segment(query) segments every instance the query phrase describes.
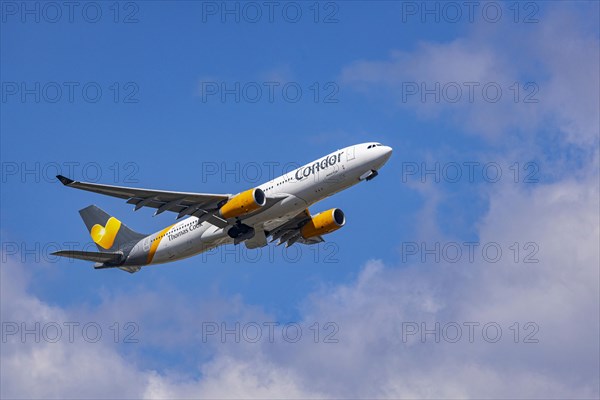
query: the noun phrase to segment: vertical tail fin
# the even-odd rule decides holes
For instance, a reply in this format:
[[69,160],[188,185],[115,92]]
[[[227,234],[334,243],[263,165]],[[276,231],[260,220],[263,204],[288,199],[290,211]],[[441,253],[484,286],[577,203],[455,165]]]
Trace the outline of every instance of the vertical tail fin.
[[91,205],[79,211],[82,218],[93,240],[96,244],[100,252],[113,252],[128,243],[142,239],[146,236],[132,230],[116,218],[111,216],[101,209],[94,205]]

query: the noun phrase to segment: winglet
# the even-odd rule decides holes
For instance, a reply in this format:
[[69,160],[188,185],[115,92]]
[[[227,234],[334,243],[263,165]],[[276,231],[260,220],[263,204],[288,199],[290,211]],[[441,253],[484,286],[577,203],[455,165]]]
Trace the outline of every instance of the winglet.
[[60,181],[63,185],[67,186],[71,184],[76,181],[61,175],[57,175],[56,178],[60,180]]

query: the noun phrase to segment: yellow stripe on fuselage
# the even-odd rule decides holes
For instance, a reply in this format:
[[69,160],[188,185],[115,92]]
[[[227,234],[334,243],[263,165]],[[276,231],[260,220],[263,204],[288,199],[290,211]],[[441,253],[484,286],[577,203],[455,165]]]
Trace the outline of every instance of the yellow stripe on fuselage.
[[155,240],[153,240],[151,245],[149,251],[147,259],[147,264],[150,264],[152,261],[160,243],[164,237],[164,236],[175,224],[172,225],[167,227],[159,232]]

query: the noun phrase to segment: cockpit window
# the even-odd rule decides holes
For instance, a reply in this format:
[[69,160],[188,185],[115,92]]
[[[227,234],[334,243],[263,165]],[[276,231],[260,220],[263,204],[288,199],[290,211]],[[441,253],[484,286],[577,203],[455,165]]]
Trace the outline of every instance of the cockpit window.
[[383,145],[379,143],[375,143],[375,144],[368,145],[368,147],[366,148],[370,149],[378,146],[382,146]]

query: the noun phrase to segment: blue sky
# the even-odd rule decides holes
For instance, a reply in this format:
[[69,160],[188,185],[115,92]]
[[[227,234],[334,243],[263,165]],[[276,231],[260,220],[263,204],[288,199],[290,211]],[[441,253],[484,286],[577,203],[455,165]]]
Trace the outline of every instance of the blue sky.
[[[2,2],[1,36],[2,292],[3,334],[8,323],[96,321],[103,327],[133,321],[139,328],[137,345],[120,341],[36,343],[13,336],[2,344],[3,397],[330,397],[598,397],[598,132],[598,4],[581,2],[480,3],[470,22],[465,7],[458,18],[444,2],[351,2],[284,2],[277,5],[271,21],[263,3],[179,2],[135,2],[112,4],[88,2],[74,10],[72,22],[64,5],[59,18],[47,3]],[[128,274],[118,270],[94,271],[90,265],[46,256],[55,247],[90,242],[77,210],[94,203],[140,232],[153,232],[174,221],[169,212],[153,218],[150,210],[133,211],[124,201],[68,189],[52,179],[57,166],[63,174],[102,183],[186,191],[235,193],[257,184],[247,172],[257,164],[264,181],[288,163],[303,164],[335,149],[366,141],[379,141],[394,148],[394,155],[374,181],[360,184],[311,208],[313,212],[339,206],[347,215],[347,225],[315,249],[264,248],[261,255],[229,246],[218,252]],[[311,324],[337,323],[339,344],[200,341],[207,322],[300,322],[306,335]],[[406,324],[463,322],[498,323],[506,334],[501,342],[402,341]],[[434,248],[469,242],[499,245],[504,257],[496,264],[481,256],[452,263],[409,250],[413,244]],[[539,344],[513,343],[511,325],[537,325]],[[64,374],[57,378],[40,362],[35,368],[39,378],[31,384],[28,371],[39,357],[57,358]],[[76,366],[91,360],[104,368],[102,374]],[[537,245],[535,265],[522,262]],[[252,23],[253,7],[260,7],[262,17]],[[438,168],[439,178],[421,171]],[[240,172],[222,177],[224,168]],[[215,165],[219,173],[206,174]]]

